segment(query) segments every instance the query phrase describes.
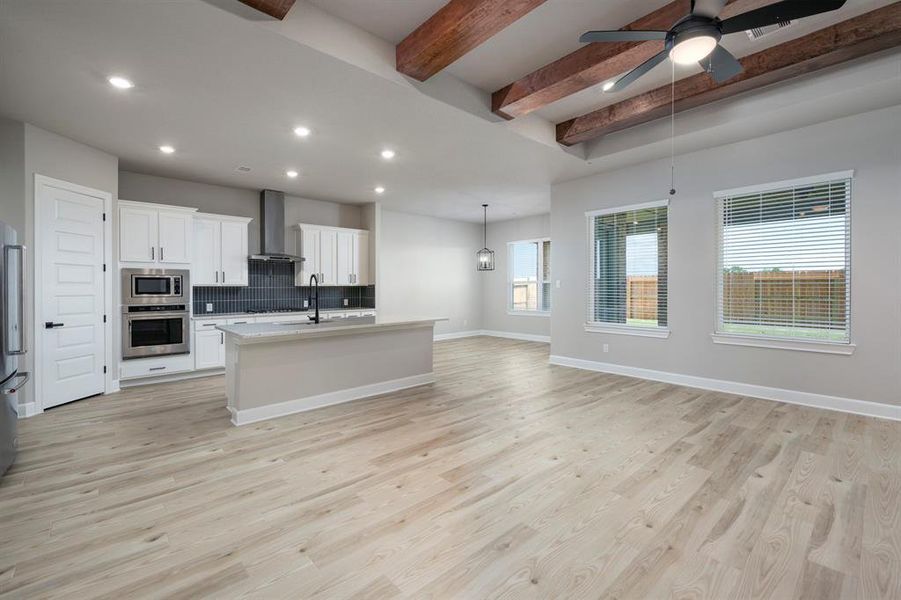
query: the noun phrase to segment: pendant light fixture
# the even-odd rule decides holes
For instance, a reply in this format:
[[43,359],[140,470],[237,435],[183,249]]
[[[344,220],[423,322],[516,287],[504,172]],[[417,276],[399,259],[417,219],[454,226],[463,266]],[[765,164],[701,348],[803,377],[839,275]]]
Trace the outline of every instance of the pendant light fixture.
[[495,267],[495,253],[487,247],[487,210],[488,204],[483,204],[483,236],[484,247],[477,252],[477,270],[482,271],[493,271]]

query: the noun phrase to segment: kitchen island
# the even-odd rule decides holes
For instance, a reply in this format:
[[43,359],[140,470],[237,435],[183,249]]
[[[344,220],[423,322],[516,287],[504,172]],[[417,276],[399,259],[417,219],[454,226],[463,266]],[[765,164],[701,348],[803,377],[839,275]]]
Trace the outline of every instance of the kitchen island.
[[421,385],[433,383],[432,352],[434,323],[443,319],[380,316],[351,318],[339,322],[307,323],[257,323],[222,325],[216,327],[225,334],[226,393],[233,424],[241,425]]

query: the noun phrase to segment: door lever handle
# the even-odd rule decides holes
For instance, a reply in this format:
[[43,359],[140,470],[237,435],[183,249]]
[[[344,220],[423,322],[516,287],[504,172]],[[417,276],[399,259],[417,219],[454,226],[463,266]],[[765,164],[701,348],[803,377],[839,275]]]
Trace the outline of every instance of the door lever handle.
[[45,328],[47,329],[51,329],[64,326],[64,323],[57,323],[49,321],[45,323]]

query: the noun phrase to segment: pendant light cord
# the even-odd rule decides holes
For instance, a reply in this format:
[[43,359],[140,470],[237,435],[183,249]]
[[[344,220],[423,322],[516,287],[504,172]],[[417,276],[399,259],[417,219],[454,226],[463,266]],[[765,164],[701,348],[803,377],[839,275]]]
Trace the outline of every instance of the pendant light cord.
[[483,247],[487,249],[487,204],[483,204]]
[[670,195],[675,195],[674,171],[675,171],[674,163],[675,113],[675,94],[674,90],[675,80],[675,62],[671,60],[672,73],[671,82],[671,184]]

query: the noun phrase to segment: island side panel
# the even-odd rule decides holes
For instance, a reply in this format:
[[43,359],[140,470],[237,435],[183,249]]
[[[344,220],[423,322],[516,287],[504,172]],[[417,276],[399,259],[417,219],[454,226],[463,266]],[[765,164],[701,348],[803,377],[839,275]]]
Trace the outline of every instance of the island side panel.
[[[234,371],[228,380],[235,393],[229,395],[229,406],[239,413],[292,401],[292,406],[273,411],[273,415],[295,412],[406,387],[432,381],[433,324],[420,327],[395,330],[370,331],[357,334],[282,341],[275,337],[271,342],[228,346],[226,372]],[[265,411],[253,411],[253,420],[258,420]],[[247,422],[248,418],[239,418],[235,422]]]

